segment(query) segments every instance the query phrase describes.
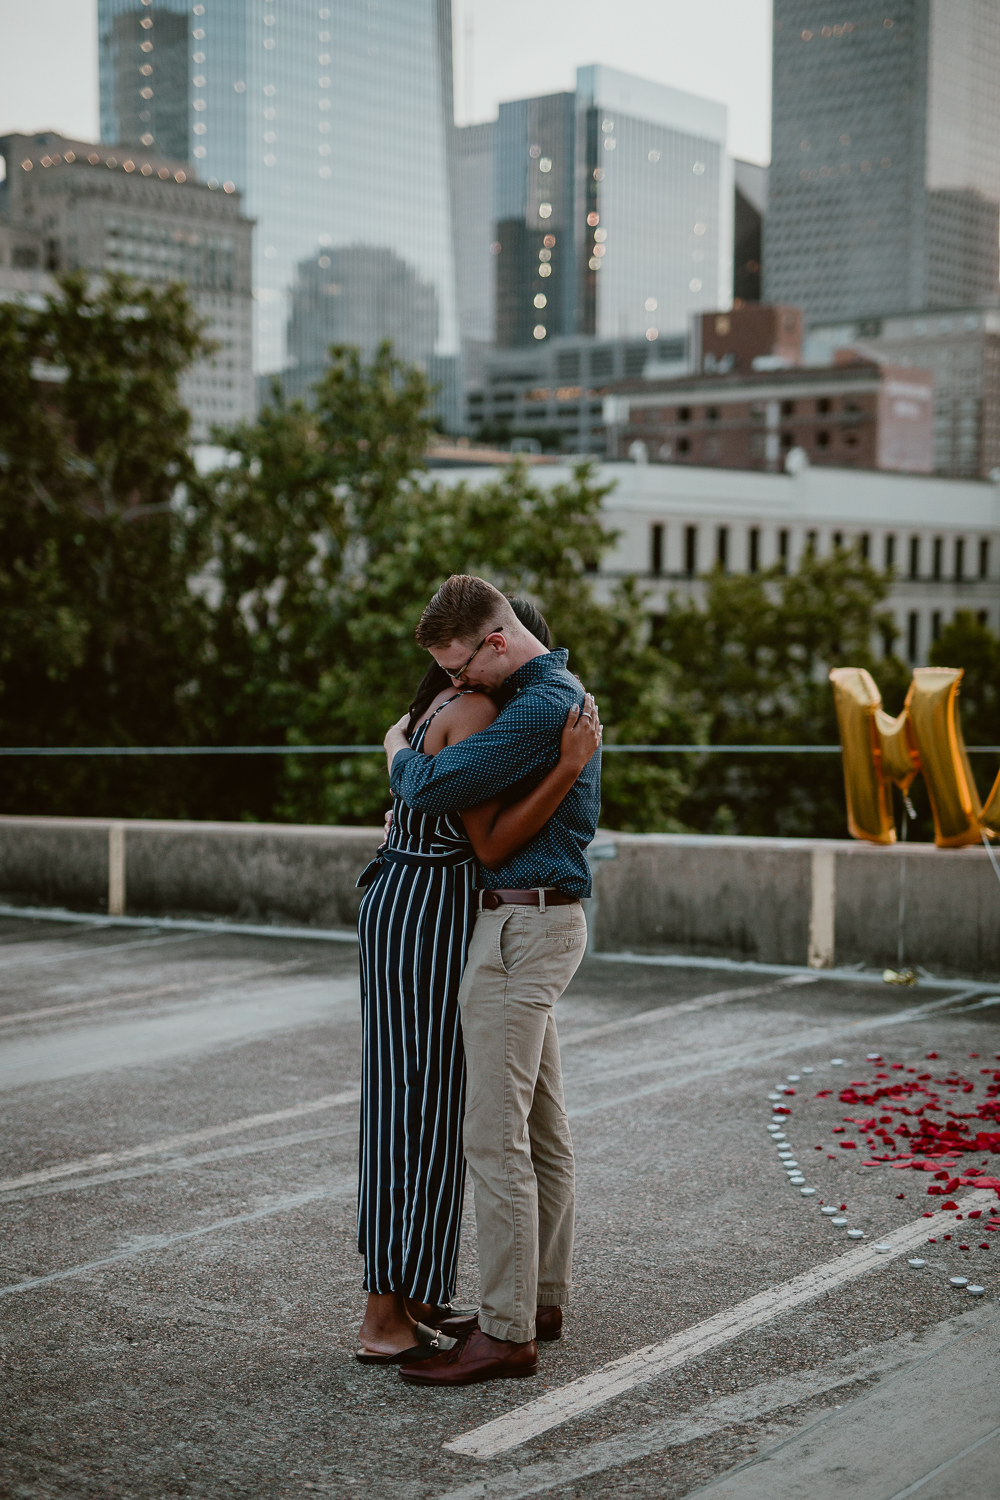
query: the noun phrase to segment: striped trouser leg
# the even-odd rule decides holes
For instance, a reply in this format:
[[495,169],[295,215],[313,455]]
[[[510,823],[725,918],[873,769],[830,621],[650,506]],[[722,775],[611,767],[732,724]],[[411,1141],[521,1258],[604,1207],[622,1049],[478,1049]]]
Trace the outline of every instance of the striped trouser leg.
[[375,1293],[401,1292],[419,1301],[446,1302],[452,1298],[456,1276],[465,1167],[462,1142],[465,1074],[457,998],[468,938],[472,872],[465,868],[425,869],[391,865],[368,887],[359,916],[363,1034],[358,1243],[365,1260],[364,1288]]

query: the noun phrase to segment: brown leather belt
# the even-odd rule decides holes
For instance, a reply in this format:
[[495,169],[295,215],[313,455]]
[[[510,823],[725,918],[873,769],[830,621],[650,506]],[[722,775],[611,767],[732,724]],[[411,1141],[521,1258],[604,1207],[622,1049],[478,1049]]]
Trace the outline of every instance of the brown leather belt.
[[[540,905],[539,890],[535,889],[505,889],[479,892],[480,909],[495,910],[502,904],[522,904],[536,907]],[[568,895],[556,889],[545,889],[545,906],[558,906],[577,903],[579,898]]]

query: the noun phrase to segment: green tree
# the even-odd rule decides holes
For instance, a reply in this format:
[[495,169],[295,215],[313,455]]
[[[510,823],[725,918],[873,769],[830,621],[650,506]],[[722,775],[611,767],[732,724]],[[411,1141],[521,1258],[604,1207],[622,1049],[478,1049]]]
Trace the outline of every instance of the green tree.
[[[182,287],[153,292],[116,275],[92,286],[77,273],[66,277],[41,311],[10,303],[0,305],[0,737],[5,743],[128,744],[183,738],[185,721],[185,691],[198,640],[198,607],[185,586],[191,563],[178,510],[194,473],[189,452],[189,415],[179,401],[176,378],[206,348]],[[184,778],[165,768],[155,787],[139,762],[7,761],[2,804],[7,809],[44,802],[45,811],[164,810]]]
[[[202,482],[196,501],[199,547],[207,560],[197,585],[208,604],[212,624],[197,696],[217,742],[376,743],[402,711],[429,660],[412,638],[421,610],[450,572],[477,571],[508,591],[528,592],[539,602],[560,642],[568,645],[581,673],[597,673],[603,653],[627,616],[634,634],[636,602],[604,610],[593,603],[589,574],[613,539],[600,522],[601,489],[587,464],[579,466],[571,481],[543,489],[519,463],[485,486],[440,487],[422,469],[430,391],[417,371],[400,366],[386,346],[367,369],[353,350],[335,348],[312,408],[275,399],[255,424],[217,438],[229,445],[229,464]],[[372,821],[388,802],[384,762],[376,756],[247,762],[216,783],[215,803],[229,816],[268,815],[311,821]]]
[[[807,555],[793,574],[774,569],[756,575],[727,575],[718,570],[706,579],[704,601],[672,599],[657,631],[660,650],[678,672],[677,687],[709,744],[835,744],[838,734],[828,671],[845,664],[867,667],[889,701],[902,698],[908,673],[896,656],[874,657],[871,643],[879,635],[892,645],[892,620],[879,609],[891,586],[889,576],[876,571],[855,552],[840,550],[825,559]],[[843,836],[845,820],[840,761],[831,755],[724,755],[698,756],[690,791],[678,811],[689,826],[705,831],[792,836]]]
[[[964,739],[968,745],[1000,745],[1000,638],[969,611],[958,611],[952,622],[945,626],[929,653],[931,665],[963,668],[964,672],[960,687],[960,709]],[[985,796],[991,788],[996,772],[995,758],[975,754],[970,760],[981,796]]]

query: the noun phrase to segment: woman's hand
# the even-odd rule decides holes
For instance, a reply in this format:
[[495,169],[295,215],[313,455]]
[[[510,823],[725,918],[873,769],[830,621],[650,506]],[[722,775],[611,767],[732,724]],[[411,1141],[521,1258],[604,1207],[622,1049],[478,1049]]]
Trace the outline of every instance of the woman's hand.
[[391,774],[393,758],[400,749],[408,748],[409,742],[405,731],[409,721],[409,713],[404,713],[399,720],[390,727],[384,738],[384,746],[386,753],[388,766]]
[[384,823],[384,835],[383,844],[388,841],[389,836],[393,821],[393,813],[391,808],[385,812]]
[[582,709],[578,710],[575,706],[570,709],[560,740],[560,764],[573,766],[580,771],[586,766],[601,743],[603,728],[600,722],[598,708],[591,694],[586,693]]

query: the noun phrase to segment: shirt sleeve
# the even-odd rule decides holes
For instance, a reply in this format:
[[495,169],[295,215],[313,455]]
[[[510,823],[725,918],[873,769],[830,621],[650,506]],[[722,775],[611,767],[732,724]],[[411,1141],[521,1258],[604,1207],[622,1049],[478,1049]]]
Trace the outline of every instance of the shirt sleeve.
[[413,809],[434,815],[475,805],[525,779],[540,779],[558,763],[560,738],[568,705],[562,706],[547,695],[525,693],[517,698],[488,728],[432,756],[400,749],[393,760],[390,776],[391,790]]

